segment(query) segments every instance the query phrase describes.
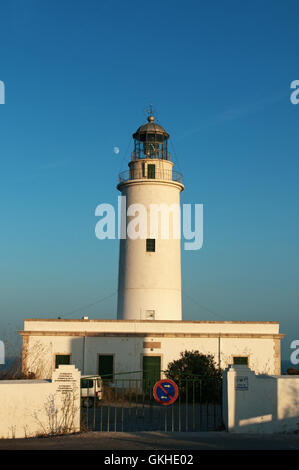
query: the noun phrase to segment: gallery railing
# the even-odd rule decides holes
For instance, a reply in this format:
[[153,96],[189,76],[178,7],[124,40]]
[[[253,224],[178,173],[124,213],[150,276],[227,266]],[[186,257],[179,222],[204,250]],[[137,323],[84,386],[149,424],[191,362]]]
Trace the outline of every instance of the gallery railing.
[[144,179],[148,180],[155,179],[171,181],[178,182],[182,184],[182,174],[176,171],[169,170],[156,168],[154,171],[147,168],[143,169],[145,170],[139,169],[133,169],[127,170],[119,174],[119,183],[121,183],[132,180],[140,179]]

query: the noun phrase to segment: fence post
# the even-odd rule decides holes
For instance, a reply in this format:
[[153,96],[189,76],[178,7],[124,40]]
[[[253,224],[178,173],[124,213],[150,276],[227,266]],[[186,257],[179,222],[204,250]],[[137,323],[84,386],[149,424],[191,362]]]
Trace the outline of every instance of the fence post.
[[222,412],[223,422],[227,431],[235,431],[239,430],[239,421],[243,414],[247,412],[249,407],[249,401],[250,403],[252,389],[255,388],[253,384],[256,378],[255,373],[246,365],[231,365],[223,372],[223,401]]

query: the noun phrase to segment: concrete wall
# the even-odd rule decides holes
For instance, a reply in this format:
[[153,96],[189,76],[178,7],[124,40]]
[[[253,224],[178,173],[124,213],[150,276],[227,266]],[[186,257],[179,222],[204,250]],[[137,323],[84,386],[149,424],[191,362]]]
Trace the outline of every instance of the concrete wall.
[[80,373],[73,365],[61,366],[53,372],[52,380],[0,380],[0,438],[19,438],[60,433],[75,432],[80,430]]
[[270,433],[275,432],[289,432],[299,430],[299,376],[275,376],[265,375],[258,376],[251,370],[245,366],[231,366],[224,372],[223,395],[223,420],[227,430],[233,432],[266,432]]

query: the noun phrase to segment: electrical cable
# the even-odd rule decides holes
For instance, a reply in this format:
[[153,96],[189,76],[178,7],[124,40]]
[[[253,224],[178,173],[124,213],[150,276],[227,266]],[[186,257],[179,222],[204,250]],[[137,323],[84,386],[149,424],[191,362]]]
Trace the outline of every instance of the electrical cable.
[[189,295],[184,292],[186,291],[183,291],[183,295],[187,297],[200,307],[209,312],[217,317],[218,317],[224,320],[227,320],[227,318],[226,318],[221,315],[220,315],[216,312],[201,304],[196,300]]
[[73,310],[72,311],[62,315],[60,315],[61,318],[67,316],[71,315],[76,312],[81,311],[84,309],[86,309],[102,302],[103,301],[108,299],[112,297],[117,294],[117,291],[114,291],[113,293],[107,296],[101,298],[92,303],[79,307]]

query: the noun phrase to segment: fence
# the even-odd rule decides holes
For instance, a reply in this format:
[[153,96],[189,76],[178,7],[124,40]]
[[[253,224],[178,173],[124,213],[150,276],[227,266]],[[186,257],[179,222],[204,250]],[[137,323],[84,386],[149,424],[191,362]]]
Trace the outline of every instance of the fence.
[[177,382],[179,393],[177,400],[171,405],[163,405],[154,400],[153,389],[155,382],[142,379],[115,379],[111,382],[103,380],[100,391],[97,390],[97,377],[89,377],[90,384],[85,383],[85,393],[82,397],[81,420],[83,428],[99,431],[116,432],[161,431],[173,432],[204,431],[222,429],[221,384],[213,378],[201,377],[190,377],[182,378]]

